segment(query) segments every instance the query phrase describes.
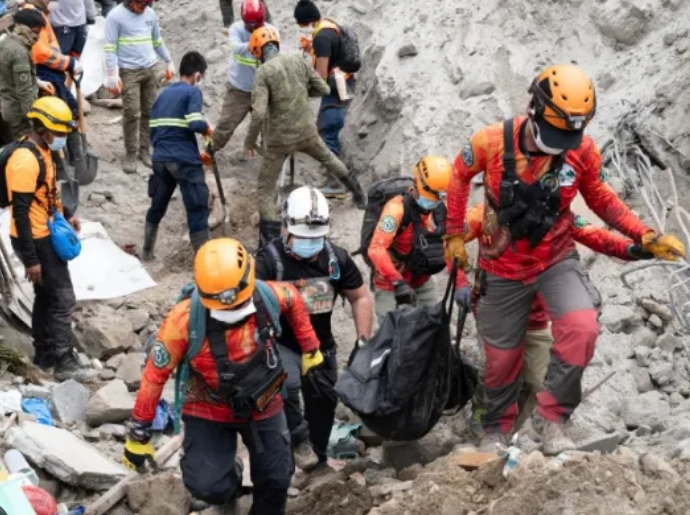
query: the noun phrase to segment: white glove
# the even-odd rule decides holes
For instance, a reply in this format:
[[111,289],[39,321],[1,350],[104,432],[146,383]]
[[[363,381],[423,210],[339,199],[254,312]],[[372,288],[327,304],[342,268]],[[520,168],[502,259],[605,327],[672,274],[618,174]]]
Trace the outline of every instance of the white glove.
[[53,85],[49,82],[40,80],[41,79],[37,79],[37,85],[39,89],[40,90],[50,95],[54,95],[55,93],[55,89]]
[[112,93],[116,95],[121,91],[122,87],[122,83],[119,76],[118,68],[108,68],[107,70],[106,89]]
[[74,75],[81,75],[84,71],[83,65],[77,60],[75,60],[75,64],[73,70]]

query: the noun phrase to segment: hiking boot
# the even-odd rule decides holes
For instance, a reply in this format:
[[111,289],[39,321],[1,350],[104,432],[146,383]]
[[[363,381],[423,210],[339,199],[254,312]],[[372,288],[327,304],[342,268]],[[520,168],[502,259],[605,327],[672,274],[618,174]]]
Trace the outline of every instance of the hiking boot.
[[128,174],[133,174],[137,172],[137,155],[133,153],[127,153],[123,161],[122,166],[123,171]]
[[484,432],[478,448],[481,452],[499,452],[508,446],[509,442],[508,435],[498,431]]
[[208,228],[200,231],[190,234],[190,241],[194,251],[196,255],[196,253],[203,244],[207,242],[210,238]]
[[73,379],[79,382],[87,382],[95,379],[98,375],[95,370],[81,367],[74,355],[71,351],[56,358],[56,362],[53,374],[54,380],[61,382]]
[[55,366],[56,360],[55,356],[53,354],[42,352],[37,352],[33,359],[33,364],[48,374],[52,374]]
[[157,236],[159,226],[157,225],[146,222],[145,226],[144,239],[144,244],[142,250],[142,261],[152,261],[155,257],[154,252]]
[[293,454],[296,467],[306,472],[316,467],[319,463],[319,459],[312,447],[310,441],[306,439],[294,448]]
[[213,515],[239,515],[238,503],[236,499],[221,506],[215,506],[211,509],[203,512],[204,514]]
[[153,168],[151,155],[149,149],[147,148],[141,148],[139,151],[138,158],[146,168],[152,169]]
[[484,436],[484,432],[483,425],[481,421],[481,417],[485,411],[481,409],[473,409],[470,419],[468,421],[468,428],[472,437],[478,442],[481,441]]
[[534,428],[538,433],[542,440],[542,451],[544,455],[557,455],[563,452],[577,449],[575,444],[570,437],[565,434],[565,422],[553,422],[546,419],[541,415],[537,413],[532,418]]
[[337,180],[333,180],[323,187],[318,188],[326,198],[335,199],[342,199],[346,198],[347,193],[347,189]]
[[350,172],[345,181],[344,182],[345,186],[352,192],[353,198],[353,202],[357,207],[358,209],[363,210],[366,208],[367,202],[367,198],[365,193],[362,188],[362,187],[354,173]]

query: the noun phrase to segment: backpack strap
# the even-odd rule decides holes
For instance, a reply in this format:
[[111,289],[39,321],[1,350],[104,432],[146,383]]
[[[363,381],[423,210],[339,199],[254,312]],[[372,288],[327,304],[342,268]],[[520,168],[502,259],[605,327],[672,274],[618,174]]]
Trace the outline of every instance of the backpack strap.
[[[276,336],[280,336],[282,332],[280,321],[281,312],[279,300],[270,286],[265,282],[257,279],[256,283],[255,294],[257,291],[264,306],[264,312],[267,316],[267,319],[273,327]],[[256,305],[256,297],[254,300]]]
[[276,274],[275,281],[282,281],[284,273],[284,267],[282,259],[274,241],[271,241],[266,247],[266,249],[273,259],[275,263],[276,267]]
[[332,281],[338,281],[341,275],[340,272],[340,264],[332,244],[326,237],[325,242],[325,248],[327,252],[328,256],[328,262],[329,276]]
[[504,120],[503,129],[503,142],[504,146],[503,159],[503,181],[513,182],[517,179],[515,154],[513,141],[514,123],[513,118]]
[[44,159],[36,144],[24,136],[20,141],[14,151],[21,148],[29,150],[37,161],[39,165],[39,173],[37,178],[36,189],[34,196],[34,200],[40,205],[43,205],[37,198],[36,194],[41,187],[45,185],[47,189],[49,189],[46,181],[47,173],[47,167]]
[[436,226],[438,234],[445,235],[446,229],[447,208],[445,202],[441,202],[433,212],[434,222]]

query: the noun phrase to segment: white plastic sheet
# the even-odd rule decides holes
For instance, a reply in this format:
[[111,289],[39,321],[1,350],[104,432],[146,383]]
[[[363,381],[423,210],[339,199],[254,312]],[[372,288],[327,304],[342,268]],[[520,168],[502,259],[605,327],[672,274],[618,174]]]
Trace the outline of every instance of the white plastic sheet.
[[[123,296],[152,287],[156,284],[138,259],[122,250],[110,239],[102,225],[96,222],[82,221],[82,230],[80,236],[82,247],[81,254],[68,264],[77,300],[104,300]],[[0,236],[11,254],[11,259],[20,282],[20,287],[24,294],[32,300],[33,288],[24,278],[24,269],[12,250],[9,234],[10,218],[8,208],[0,212]]]
[[[81,85],[83,97],[87,97],[97,92],[100,87],[105,83],[106,77],[105,55],[104,51],[105,39],[105,18],[98,16],[95,24],[88,26],[88,32],[87,41],[81,56],[80,61],[84,69],[84,74]],[[76,96],[76,92],[73,86],[73,92]]]

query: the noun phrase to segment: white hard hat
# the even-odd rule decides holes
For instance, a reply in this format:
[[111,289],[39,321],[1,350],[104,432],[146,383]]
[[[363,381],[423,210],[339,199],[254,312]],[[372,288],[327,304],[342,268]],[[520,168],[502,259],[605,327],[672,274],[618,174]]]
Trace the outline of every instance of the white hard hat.
[[330,211],[328,203],[323,194],[316,188],[309,186],[304,186],[294,190],[289,196],[286,202],[283,215],[286,225],[288,233],[298,237],[313,238],[324,237],[328,234],[330,227]]

